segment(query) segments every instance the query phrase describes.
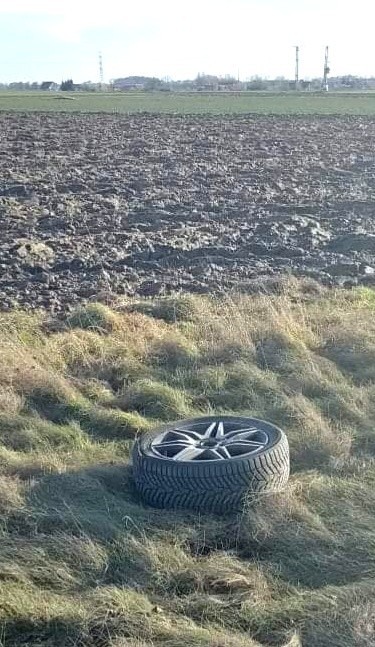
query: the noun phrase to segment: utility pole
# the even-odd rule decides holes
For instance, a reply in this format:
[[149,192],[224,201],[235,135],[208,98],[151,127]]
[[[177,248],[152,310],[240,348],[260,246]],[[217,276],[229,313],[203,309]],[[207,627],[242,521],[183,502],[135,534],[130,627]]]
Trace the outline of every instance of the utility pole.
[[102,54],[103,53],[99,52],[99,72],[100,84],[100,88],[103,92],[104,88],[104,78],[103,61]]
[[299,88],[299,46],[295,46],[295,90],[297,91]]
[[324,71],[323,82],[323,90],[327,92],[328,92],[329,88],[328,83],[328,76],[330,72],[329,61],[329,48],[330,47],[326,46],[325,51]]

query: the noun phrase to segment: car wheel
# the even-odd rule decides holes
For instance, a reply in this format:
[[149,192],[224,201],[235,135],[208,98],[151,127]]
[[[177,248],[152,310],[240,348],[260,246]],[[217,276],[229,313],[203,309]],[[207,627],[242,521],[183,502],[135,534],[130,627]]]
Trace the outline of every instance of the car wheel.
[[286,434],[273,424],[253,418],[229,416],[210,416],[174,422],[145,433],[136,440],[133,451],[133,470],[136,486],[146,504],[162,508],[187,508],[222,513],[238,509],[246,499],[261,493],[278,491],[284,487],[289,478],[289,448]]

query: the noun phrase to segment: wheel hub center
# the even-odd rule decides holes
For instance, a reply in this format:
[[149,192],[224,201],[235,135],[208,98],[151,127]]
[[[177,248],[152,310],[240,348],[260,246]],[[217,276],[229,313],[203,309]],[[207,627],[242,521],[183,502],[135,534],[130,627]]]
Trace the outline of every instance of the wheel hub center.
[[213,448],[218,446],[218,443],[216,439],[212,438],[208,439],[203,440],[199,443],[200,447],[205,448]]

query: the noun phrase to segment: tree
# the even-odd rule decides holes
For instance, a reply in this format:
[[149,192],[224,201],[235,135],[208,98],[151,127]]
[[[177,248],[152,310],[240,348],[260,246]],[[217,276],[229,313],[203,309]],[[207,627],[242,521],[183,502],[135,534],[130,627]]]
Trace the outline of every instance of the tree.
[[257,76],[253,76],[247,86],[248,91],[249,90],[258,91],[265,90],[266,88],[266,84],[264,80],[261,77]]
[[69,80],[62,81],[61,86],[61,91],[73,91],[74,89],[74,84],[72,79],[67,79]]

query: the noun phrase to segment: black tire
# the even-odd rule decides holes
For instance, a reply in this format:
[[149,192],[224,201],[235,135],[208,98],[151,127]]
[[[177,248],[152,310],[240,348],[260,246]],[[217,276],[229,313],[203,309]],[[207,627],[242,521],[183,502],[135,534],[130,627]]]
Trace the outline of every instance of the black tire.
[[[289,448],[287,438],[284,432],[272,424],[252,418],[247,419],[230,416],[210,417],[179,421],[165,425],[150,432],[145,433],[136,440],[133,450],[133,471],[136,486],[143,500],[153,506],[163,508],[187,508],[221,513],[236,510],[242,505],[244,500],[262,493],[279,491],[287,483],[289,475]],[[255,424],[266,433],[268,439],[264,447],[249,454],[218,460],[191,460],[181,461],[156,454],[153,449],[152,442],[161,435],[179,428],[203,423],[208,425],[217,420],[234,424],[240,423]]]

